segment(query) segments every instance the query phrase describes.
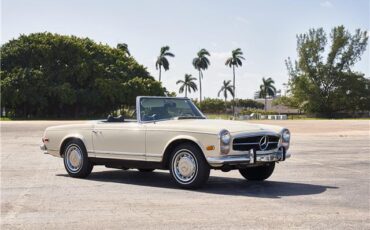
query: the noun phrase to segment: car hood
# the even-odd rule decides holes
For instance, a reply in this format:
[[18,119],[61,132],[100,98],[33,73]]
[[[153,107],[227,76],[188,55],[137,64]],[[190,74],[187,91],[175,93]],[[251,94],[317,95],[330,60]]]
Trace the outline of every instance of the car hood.
[[160,121],[153,123],[147,123],[147,130],[163,130],[184,131],[204,133],[217,134],[223,129],[227,129],[230,133],[235,134],[245,132],[264,132],[268,131],[277,133],[281,131],[283,127],[269,125],[255,124],[250,123],[243,121],[222,120],[200,119],[186,119],[182,120],[176,120]]

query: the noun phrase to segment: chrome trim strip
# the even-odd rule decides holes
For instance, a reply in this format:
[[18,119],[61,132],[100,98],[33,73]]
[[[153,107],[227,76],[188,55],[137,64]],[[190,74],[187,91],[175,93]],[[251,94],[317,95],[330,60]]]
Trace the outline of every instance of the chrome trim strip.
[[[260,143],[256,142],[258,143],[255,142],[253,143],[236,143],[232,145],[255,145]],[[268,144],[277,144],[280,142],[268,142]]]
[[280,138],[282,136],[278,133],[277,133],[270,131],[263,130],[259,131],[256,131],[248,133],[243,132],[239,133],[233,135],[233,140],[237,138],[249,137],[256,136],[263,136],[268,135],[278,137]]
[[145,161],[145,156],[141,155],[136,155],[124,154],[120,154],[102,153],[98,153],[94,154],[94,157],[99,158],[106,158],[115,159],[119,159],[126,160],[124,159],[131,160],[140,160]]
[[143,153],[137,153],[121,152],[110,152],[98,151],[93,152],[96,154],[104,155],[108,155],[117,156],[115,155],[124,156],[144,156],[147,154]]
[[151,153],[146,153],[146,156],[153,156],[156,157],[154,156],[162,157],[162,155],[161,154]]

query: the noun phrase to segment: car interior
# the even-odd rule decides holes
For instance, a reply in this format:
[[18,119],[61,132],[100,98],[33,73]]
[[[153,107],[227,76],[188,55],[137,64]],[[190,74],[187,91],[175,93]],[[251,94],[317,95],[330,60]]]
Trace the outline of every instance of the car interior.
[[108,115],[106,122],[124,122],[125,120],[123,116],[121,115],[117,117],[113,117],[112,115]]

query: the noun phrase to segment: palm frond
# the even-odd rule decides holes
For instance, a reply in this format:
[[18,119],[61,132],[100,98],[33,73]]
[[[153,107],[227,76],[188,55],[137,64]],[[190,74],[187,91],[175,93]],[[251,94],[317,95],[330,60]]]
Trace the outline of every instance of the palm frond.
[[163,56],[161,60],[162,64],[162,65],[165,71],[167,71],[169,68],[169,64],[168,60],[164,57]]
[[266,98],[268,96],[275,96],[276,93],[276,89],[274,85],[275,82],[274,81],[271,77],[267,78],[267,79],[263,77],[262,80],[262,84],[260,86],[260,95],[258,95],[262,98]]
[[185,85],[182,85],[179,89],[179,93],[183,93],[184,91],[184,89]]
[[231,96],[234,96],[234,91],[232,86],[226,89],[228,90],[226,91],[230,92]]
[[272,97],[275,96],[276,91],[271,88],[267,88],[267,95],[272,96]]
[[156,69],[158,70],[160,68],[161,64],[161,62],[159,58],[158,58],[155,65],[156,65]]
[[170,52],[167,52],[162,55],[164,56],[175,57],[175,55],[174,54]]
[[201,49],[198,53],[198,57],[209,56],[210,56],[210,54],[207,50],[203,48],[204,49]]
[[161,46],[160,55],[160,56],[164,56],[162,55],[164,54],[171,48],[168,46],[163,46],[162,48]]
[[218,92],[218,98],[220,95],[224,90],[224,86],[222,86],[220,90]]
[[236,60],[237,65],[242,66],[242,62],[238,57]]
[[199,58],[197,57],[193,59],[192,63],[195,69],[199,70],[200,69],[199,64]]
[[232,58],[231,57],[227,59],[225,63],[225,65],[231,67],[232,65]]
[[189,85],[189,93],[191,88],[194,92],[198,90],[197,86],[195,82],[191,82]]
[[226,65],[228,65],[230,67],[235,66],[237,67],[242,66],[242,60],[245,60],[243,56],[242,57],[243,53],[242,50],[240,48],[236,48],[238,49],[232,50],[232,52],[231,57],[228,58],[225,64]]

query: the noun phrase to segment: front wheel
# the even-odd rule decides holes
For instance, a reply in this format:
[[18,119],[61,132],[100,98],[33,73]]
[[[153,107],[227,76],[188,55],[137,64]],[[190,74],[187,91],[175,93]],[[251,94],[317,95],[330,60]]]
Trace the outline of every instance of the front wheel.
[[275,162],[271,162],[260,166],[252,167],[243,169],[239,169],[240,174],[245,178],[248,180],[255,181],[262,181],[270,177],[272,174],[274,170],[275,166]]
[[170,172],[175,182],[181,187],[186,188],[190,188],[194,189],[203,186],[207,181],[209,177],[210,171],[210,167],[206,161],[203,154],[199,148],[193,144],[188,143],[177,146],[173,151],[170,163]]
[[84,178],[88,176],[91,172],[93,168],[93,164],[89,161],[87,154],[87,152],[84,145],[81,141],[77,140],[73,140],[69,142],[68,142],[65,148],[63,155],[65,168],[68,173],[71,177],[82,178]]

